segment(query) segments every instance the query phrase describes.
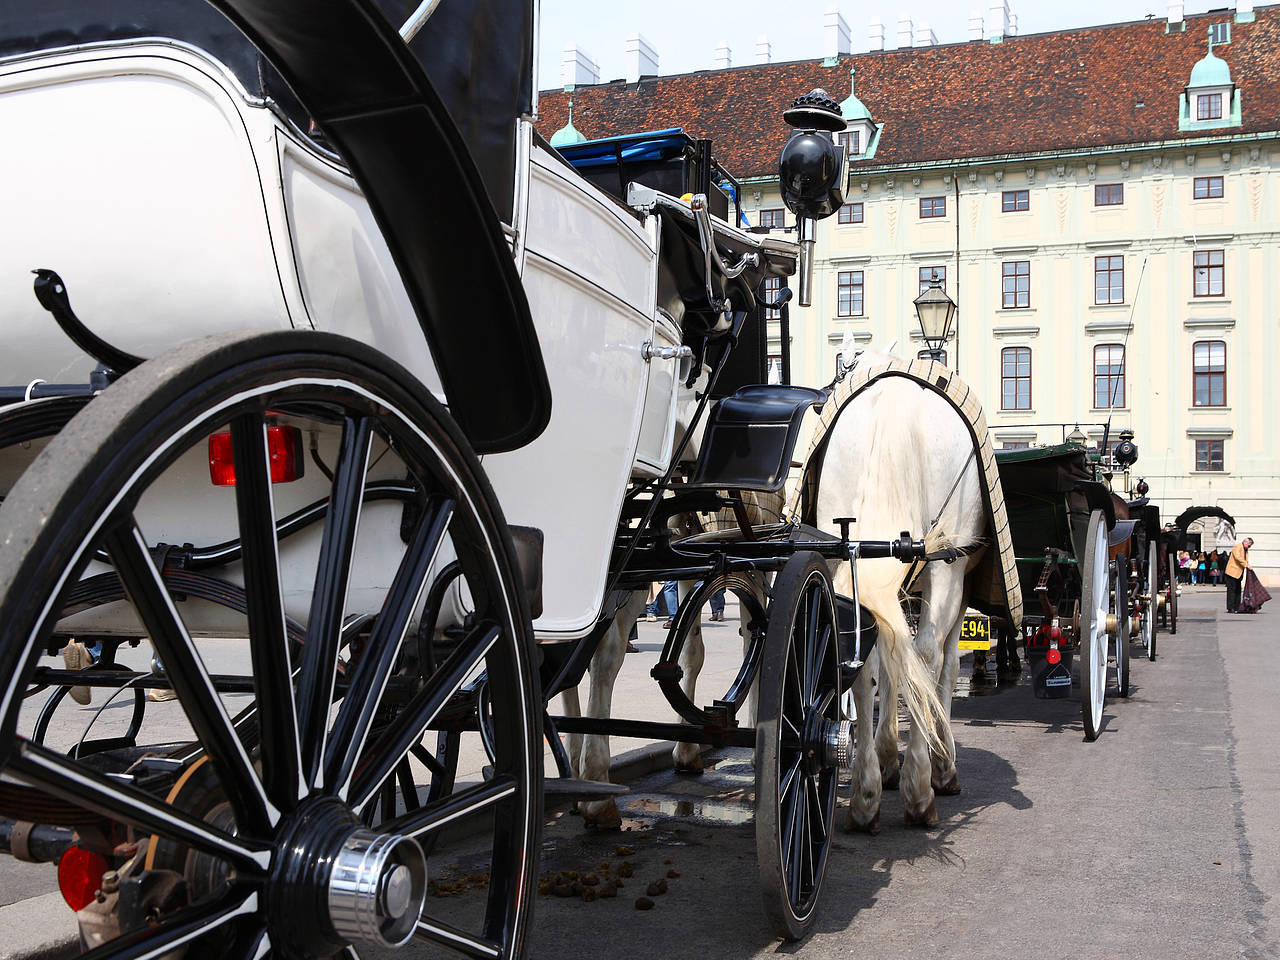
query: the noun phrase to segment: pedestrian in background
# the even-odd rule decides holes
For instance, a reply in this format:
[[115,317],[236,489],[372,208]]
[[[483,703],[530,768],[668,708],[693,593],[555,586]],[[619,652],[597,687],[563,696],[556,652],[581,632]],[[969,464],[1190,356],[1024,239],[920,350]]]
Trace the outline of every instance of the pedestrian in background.
[[1198,583],[1203,585],[1208,583],[1207,574],[1208,574],[1206,553],[1200,552],[1197,559],[1197,575]]
[[1228,558],[1225,572],[1227,581],[1226,604],[1226,612],[1231,613],[1238,613],[1241,594],[1241,582],[1245,573],[1250,567],[1248,552],[1254,542],[1251,537],[1246,537],[1232,548]]
[[678,582],[674,580],[664,581],[662,592],[667,612],[667,618],[663,625],[664,629],[671,629],[679,604]]
[[724,621],[725,597],[726,591],[722,589],[711,596],[710,601],[711,615],[710,619],[714,622],[720,622]]
[[1209,572],[1210,582],[1214,585],[1220,585],[1221,573],[1219,563],[1219,553],[1215,551],[1209,554]]

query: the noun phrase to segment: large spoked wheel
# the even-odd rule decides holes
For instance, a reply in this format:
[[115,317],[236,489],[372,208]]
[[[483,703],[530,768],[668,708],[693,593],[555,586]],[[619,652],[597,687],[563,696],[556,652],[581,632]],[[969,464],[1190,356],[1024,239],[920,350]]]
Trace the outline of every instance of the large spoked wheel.
[[1080,601],[1080,630],[1079,647],[1081,696],[1085,737],[1089,742],[1097,739],[1101,729],[1106,684],[1108,639],[1107,632],[1107,618],[1110,611],[1109,571],[1105,517],[1101,510],[1095,510],[1090,516],[1084,554],[1079,560],[1082,580],[1082,595]]
[[1116,558],[1114,565],[1115,569],[1113,583],[1113,606],[1117,625],[1115,638],[1117,691],[1120,697],[1128,697],[1130,684],[1130,599],[1128,594],[1129,582],[1129,558],[1122,554]]
[[849,763],[850,729],[840,715],[838,642],[833,587],[825,562],[817,553],[803,552],[792,556],[775,580],[759,687],[756,768],[756,846],[766,914],[776,935],[789,941],[802,938],[816,911],[829,849],[835,807],[839,763]]
[[[464,956],[519,957],[525,948],[541,822],[541,705],[531,658],[531,625],[503,518],[477,460],[444,409],[402,367],[360,344],[324,334],[285,332],[217,337],[187,344],[136,369],[102,394],[56,436],[0,507],[0,772],[44,810],[89,811],[118,831],[109,842],[142,841],[110,862],[143,898],[131,912],[120,909],[93,957],[304,958],[399,946],[415,938]],[[19,707],[46,647],[59,643],[65,598],[81,577],[109,566],[120,577],[138,633],[151,639],[164,673],[137,677],[142,686],[172,686],[166,754],[147,765],[113,763],[109,751],[85,763],[32,740]],[[197,642],[206,609],[167,587],[157,565],[156,541],[183,542],[174,513],[208,529],[213,517],[241,544],[247,607],[236,639]],[[306,479],[328,489],[328,511],[301,553],[309,562],[298,592],[297,544],[276,537],[276,503],[292,494],[271,482],[276,454],[271,425],[317,436],[329,462]],[[467,694],[482,680],[491,692],[492,770],[478,783],[419,793],[405,763],[450,724],[462,730],[476,709]],[[434,668],[406,668],[405,640],[440,569],[455,556],[461,568],[454,605],[435,620],[449,651]],[[469,909],[428,896],[424,848],[461,843],[486,876]],[[208,437],[226,430],[234,459],[234,491],[208,483]],[[396,505],[367,503],[365,481],[376,472],[404,480],[417,494]],[[290,642],[285,619],[299,594],[307,629],[302,644]],[[367,631],[353,638],[343,629],[355,605],[377,613]],[[218,635],[234,638],[224,619]]]
[[1156,657],[1157,630],[1156,611],[1159,604],[1158,587],[1158,556],[1156,543],[1153,541],[1148,543],[1148,555],[1146,583],[1146,593],[1148,598],[1141,622],[1141,639],[1148,659],[1154,661]]

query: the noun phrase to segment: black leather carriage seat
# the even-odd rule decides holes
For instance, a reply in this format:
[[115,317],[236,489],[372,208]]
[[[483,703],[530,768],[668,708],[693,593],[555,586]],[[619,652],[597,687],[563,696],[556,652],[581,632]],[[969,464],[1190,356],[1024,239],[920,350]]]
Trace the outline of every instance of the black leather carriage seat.
[[804,414],[812,408],[820,410],[828,395],[824,390],[784,385],[750,385],[717,402],[709,418],[699,457],[688,487],[721,490],[732,489],[779,492],[786,482]]

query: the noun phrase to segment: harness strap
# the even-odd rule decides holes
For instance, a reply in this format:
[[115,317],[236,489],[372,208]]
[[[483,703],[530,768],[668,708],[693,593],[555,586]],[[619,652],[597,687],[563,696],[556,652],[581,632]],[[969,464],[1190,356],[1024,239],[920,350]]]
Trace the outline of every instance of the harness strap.
[[969,464],[976,458],[976,447],[971,447],[969,454],[961,468],[947,496],[939,510],[937,515],[934,517],[926,534],[935,528],[957,490],[960,482],[967,471]]

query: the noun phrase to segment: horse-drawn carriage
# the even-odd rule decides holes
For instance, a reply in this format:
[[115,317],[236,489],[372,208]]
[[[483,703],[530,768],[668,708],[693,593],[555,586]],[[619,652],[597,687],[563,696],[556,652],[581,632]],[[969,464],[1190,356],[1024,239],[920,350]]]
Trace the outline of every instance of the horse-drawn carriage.
[[[1041,659],[1034,682],[1043,696],[1069,696],[1074,655],[1079,654],[1079,682],[1086,740],[1095,740],[1101,729],[1109,664],[1114,661],[1116,693],[1123,698],[1129,696],[1130,641],[1139,640],[1150,659],[1155,659],[1156,610],[1164,604],[1158,587],[1161,565],[1159,512],[1146,498],[1145,482],[1138,485],[1139,498],[1131,501],[1114,494],[1099,458],[1080,441],[1069,437],[1059,444],[997,453],[1025,608],[1022,629],[1028,655]],[[1114,452],[1107,455],[1124,471],[1138,456],[1131,434],[1122,434]]]
[[[685,705],[682,723],[647,727],[673,739],[755,746],[758,847],[766,911],[779,935],[801,936],[817,904],[830,842],[838,770],[851,749],[840,694],[863,664],[876,635],[853,600],[835,595],[829,566],[865,558],[924,559],[922,540],[861,541],[793,523],[758,525],[745,514],[746,491],[779,492],[790,467],[801,415],[825,399],[821,391],[765,385],[761,365],[728,383],[734,348],[750,339],[766,279],[799,274],[804,303],[813,231],[803,225],[798,243],[740,230],[714,213],[717,178],[708,152],[671,157],[694,196],[689,202],[624,176],[616,194],[595,187],[533,132],[532,3],[256,0],[22,3],[9,4],[0,52],[0,117],[8,134],[0,289],[8,335],[0,416],[0,845],[22,859],[59,863],[60,883],[94,957],[325,955],[420,941],[469,956],[510,957],[524,952],[539,850],[544,734],[551,738],[561,793],[606,797],[603,785],[571,779],[543,698],[574,682],[628,591],[659,578],[698,581],[699,597],[726,585],[742,595],[752,633],[738,683],[712,710]],[[792,104],[783,191],[804,225],[836,211],[845,177],[836,106],[817,92]],[[427,867],[464,851],[481,907],[455,910]],[[728,532],[673,537],[666,520],[685,510],[729,510],[738,520]],[[47,660],[73,641],[97,652],[93,670],[59,669]],[[743,729],[736,714],[753,679],[761,680],[756,729]],[[100,703],[70,717],[73,687],[90,688]],[[468,749],[484,752],[474,780],[463,783]],[[769,600],[748,576],[776,574]]]

